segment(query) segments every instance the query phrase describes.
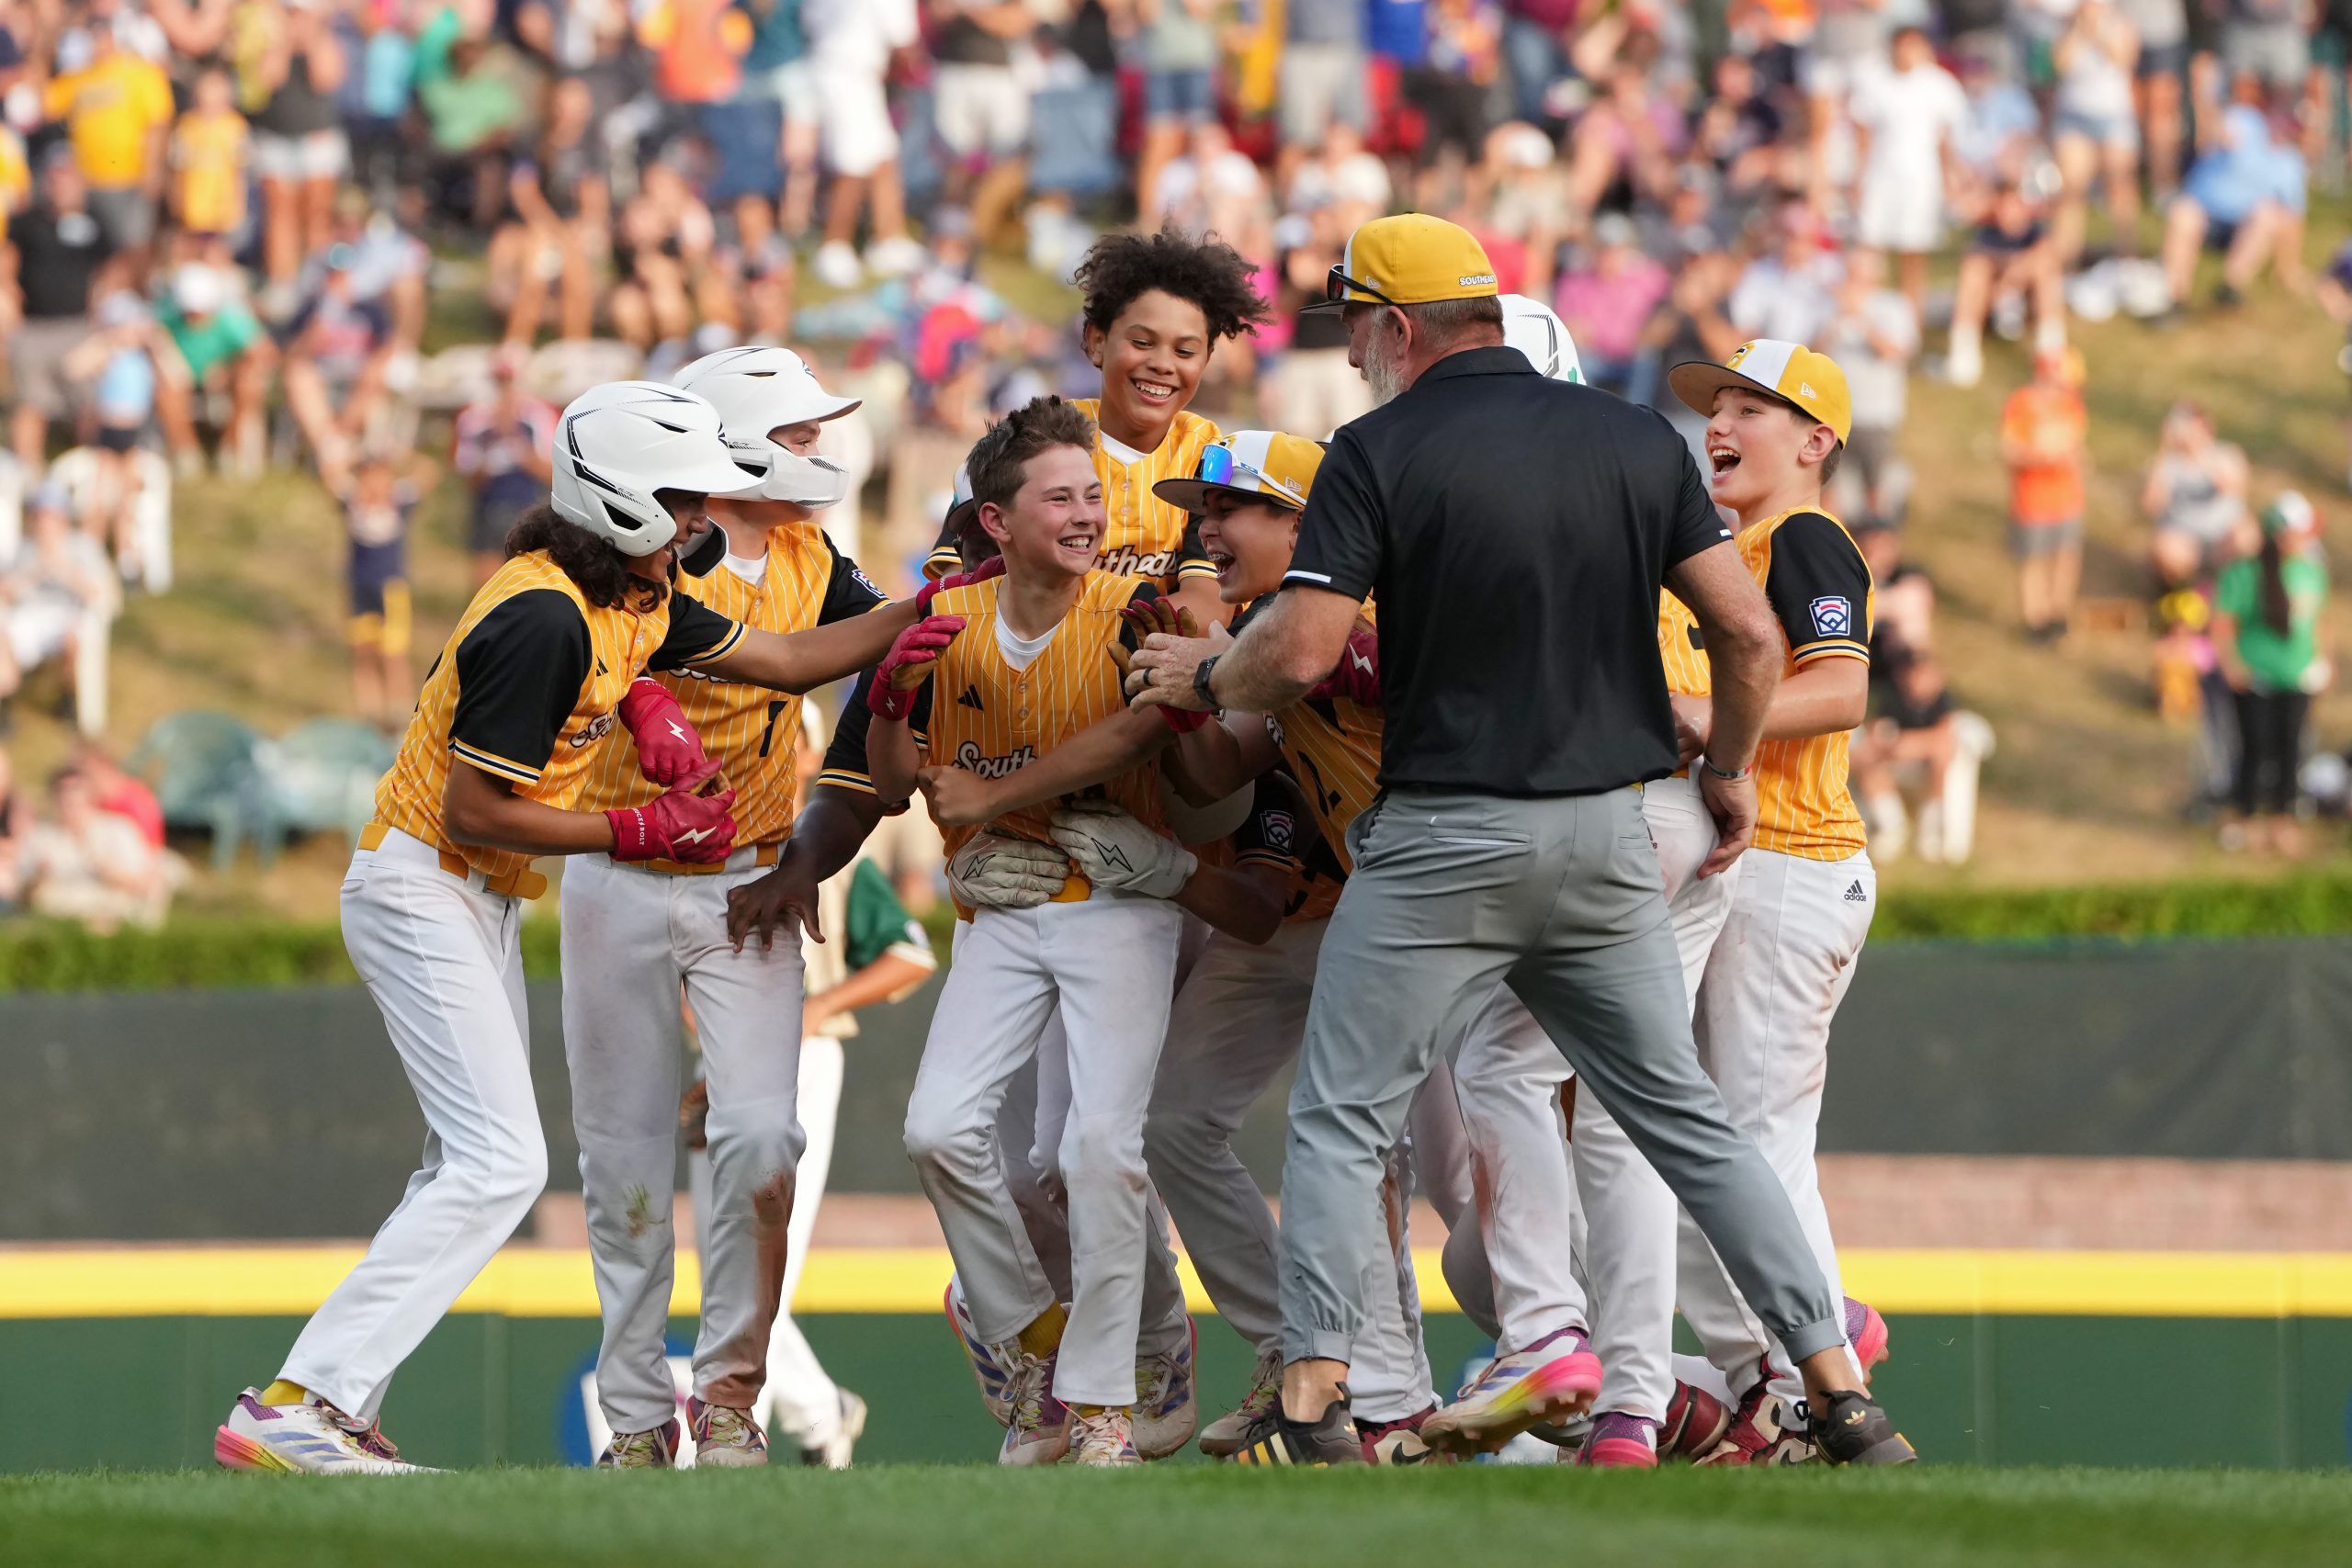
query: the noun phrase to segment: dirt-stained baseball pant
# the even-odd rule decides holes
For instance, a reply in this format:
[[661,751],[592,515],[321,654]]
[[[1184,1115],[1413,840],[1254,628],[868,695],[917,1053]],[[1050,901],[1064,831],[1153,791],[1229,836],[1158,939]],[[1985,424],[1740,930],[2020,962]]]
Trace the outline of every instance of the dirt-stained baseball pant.
[[303,1386],[346,1413],[373,1418],[393,1374],[524,1220],[545,1184],[547,1154],[529,1073],[518,901],[442,870],[437,850],[394,829],[376,849],[356,851],[341,891],[342,927],[355,966],[379,1007],[428,1126],[421,1165],[362,1259],[329,1295],[296,1339],[278,1377]]
[[616,1433],[646,1431],[672,1418],[676,1402],[663,1348],[676,1251],[671,1218],[679,1141],[678,1107],[685,1076],[680,989],[693,1010],[711,1101],[707,1123],[714,1199],[699,1238],[704,1298],[694,1362],[694,1392],[707,1404],[752,1409],[764,1384],[767,1349],[783,1295],[795,1178],[805,1141],[796,1115],[804,964],[796,942],[733,950],[726,933],[727,894],[763,874],[747,845],[717,874],[673,874],[616,863],[604,854],[574,857],[561,889],[564,1034],[591,1253],[605,1326],[596,1375],[602,1410]]
[[1148,1187],[1142,1133],[1170,1008],[1181,909],[1163,900],[1098,892],[1091,899],[1023,910],[981,909],[960,938],[914,1083],[905,1123],[905,1145],[942,1224],[976,1331],[989,1345],[1007,1345],[1058,1299],[1005,1181],[998,1114],[1007,1084],[1035,1055],[1057,1010],[1076,1048],[1069,1052],[1069,1111],[1058,1153],[1071,1236],[1071,1313],[1062,1341],[1054,1393],[1065,1402],[1124,1406],[1134,1402],[1135,1362],[1143,1302]]
[[[1818,1268],[1838,1301],[1842,1285],[1836,1251],[1817,1179],[1815,1147],[1832,1019],[1852,979],[1875,906],[1875,874],[1865,852],[1832,863],[1750,849],[1697,996],[1696,1033],[1700,1055],[1738,1127],[1754,1139],[1788,1194]],[[1773,1393],[1793,1400],[1803,1384],[1717,1254],[1686,1220],[1679,1237],[1679,1298],[1685,1320],[1736,1391],[1751,1386],[1763,1356],[1773,1354]]]
[[[788,1224],[781,1302],[769,1343],[765,1385],[752,1408],[755,1420],[809,1449],[831,1438],[841,1416],[840,1392],[797,1325],[790,1308],[812,1244],[814,1226],[827,1184],[844,1075],[844,1054],[842,1041],[827,1034],[803,1036],[798,1064],[796,1108],[806,1143],[796,1170],[793,1209]],[[706,1150],[689,1156],[689,1177],[699,1236],[714,1208],[711,1164]]]
[[1507,984],[1704,1230],[1750,1303],[1795,1359],[1843,1343],[1841,1313],[1781,1183],[1752,1139],[1732,1127],[1722,1096],[1701,1067],[1655,851],[1633,788],[1589,795],[1535,799],[1419,790],[1392,790],[1351,825],[1354,870],[1327,932],[1289,1118],[1282,1282],[1285,1358],[1345,1359],[1364,1315],[1361,1281],[1378,1247],[1379,1155],[1401,1134],[1411,1100],[1447,1042],[1461,1038],[1498,984]]
[[[1146,1154],[1151,1176],[1213,1304],[1234,1330],[1266,1354],[1279,1351],[1281,1327],[1276,1290],[1277,1227],[1264,1195],[1232,1147],[1232,1134],[1297,1050],[1326,921],[1287,921],[1261,946],[1212,935],[1176,996],[1146,1128]],[[1406,1248],[1389,1280],[1368,1282],[1369,1325],[1351,1373],[1356,1411],[1369,1420],[1396,1419],[1426,1408],[1433,1398],[1420,1330],[1418,1292],[1409,1263],[1410,1168],[1399,1152],[1392,1152],[1384,1177],[1384,1207],[1394,1241]]]

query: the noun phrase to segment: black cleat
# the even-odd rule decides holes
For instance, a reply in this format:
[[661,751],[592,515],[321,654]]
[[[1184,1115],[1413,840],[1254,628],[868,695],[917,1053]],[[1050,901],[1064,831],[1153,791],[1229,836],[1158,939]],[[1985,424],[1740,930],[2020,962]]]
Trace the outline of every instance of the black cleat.
[[1897,1431],[1883,1409],[1860,1391],[1849,1390],[1828,1393],[1805,1404],[1808,1434],[1822,1461],[1832,1466],[1904,1464],[1917,1462],[1917,1455],[1911,1444]]
[[1320,1417],[1311,1424],[1294,1421],[1283,1415],[1279,1402],[1246,1432],[1243,1447],[1232,1456],[1234,1462],[1242,1465],[1319,1467],[1367,1464],[1363,1443],[1351,1414],[1348,1391],[1344,1383]]

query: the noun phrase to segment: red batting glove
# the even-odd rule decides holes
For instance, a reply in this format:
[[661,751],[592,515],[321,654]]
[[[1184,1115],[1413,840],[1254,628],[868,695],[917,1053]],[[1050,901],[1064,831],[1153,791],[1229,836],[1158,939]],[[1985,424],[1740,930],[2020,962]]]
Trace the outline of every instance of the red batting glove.
[[669,690],[655,680],[640,676],[629,687],[617,706],[618,720],[635,738],[642,775],[649,781],[671,789],[707,761],[703,741]]
[[902,721],[910,715],[918,690],[932,675],[936,660],[967,623],[962,616],[936,615],[922,618],[900,633],[878,666],[866,692],[869,710],[885,720]]
[[1378,640],[1376,632],[1360,624],[1351,635],[1340,663],[1329,675],[1308,690],[1307,696],[1313,701],[1342,696],[1361,705],[1377,707],[1382,702],[1378,660]]
[[616,861],[669,860],[691,863],[716,863],[724,861],[731,852],[737,827],[729,812],[737,793],[730,788],[707,796],[693,793],[715,776],[719,763],[712,759],[669,791],[644,807],[605,812],[616,836],[613,855]]
[[990,558],[967,571],[947,574],[935,581],[927,581],[917,590],[913,601],[919,619],[930,616],[932,603],[940,592],[949,589],[970,585],[1002,574],[1005,566],[1001,554]]
[[1179,736],[1191,734],[1207,724],[1214,716],[1206,712],[1178,708],[1170,705],[1159,705],[1154,709],[1171,730]]

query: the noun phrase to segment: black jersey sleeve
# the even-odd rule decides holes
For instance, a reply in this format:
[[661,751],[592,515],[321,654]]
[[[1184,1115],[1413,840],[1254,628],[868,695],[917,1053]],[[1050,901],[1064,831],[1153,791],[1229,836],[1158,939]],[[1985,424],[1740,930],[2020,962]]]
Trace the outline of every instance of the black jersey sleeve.
[[1216,568],[1209,558],[1201,536],[1202,517],[1197,514],[1190,514],[1180,547],[1176,575],[1181,581],[1203,577],[1213,579],[1216,576]]
[[1786,520],[1772,533],[1770,562],[1766,581],[1767,596],[1783,628],[1794,662],[1803,663],[1822,657],[1869,659],[1871,577],[1860,549],[1839,524],[1818,513],[1801,513]]
[[842,706],[815,784],[836,786],[869,795],[876,794],[867,757],[867,735],[871,716],[866,698],[874,675],[869,670],[860,674]]
[[1321,465],[1299,527],[1297,545],[1283,583],[1336,591],[1360,601],[1373,594],[1385,559],[1386,541],[1383,504],[1374,485],[1373,466],[1351,428],[1343,427],[1335,436]]
[[828,624],[862,615],[888,602],[888,596],[868,578],[854,559],[843,554],[827,539],[831,564],[825,597],[819,616],[819,624]]
[[470,765],[518,784],[537,782],[588,680],[592,655],[588,626],[577,603],[555,589],[533,589],[516,594],[492,608],[459,641],[454,656],[458,689],[450,728],[450,750]]
[[665,637],[648,662],[652,671],[673,671],[721,659],[737,648],[745,634],[745,626],[713,611],[691,595],[673,590],[669,625]]
[[960,570],[962,563],[961,550],[952,525],[943,522],[939,536],[922,567],[925,578],[933,581]]

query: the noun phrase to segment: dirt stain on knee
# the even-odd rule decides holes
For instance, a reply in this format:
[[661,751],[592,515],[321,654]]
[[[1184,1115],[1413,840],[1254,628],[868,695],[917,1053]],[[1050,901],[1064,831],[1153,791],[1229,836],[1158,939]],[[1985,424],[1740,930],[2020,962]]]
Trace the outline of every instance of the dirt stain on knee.
[[629,1236],[633,1239],[643,1236],[655,1224],[652,1195],[646,1186],[639,1184],[628,1189],[626,1194],[625,1217]]
[[786,1169],[775,1173],[755,1189],[752,1196],[755,1222],[762,1227],[781,1227],[788,1223],[792,1209],[795,1182],[793,1170]]

